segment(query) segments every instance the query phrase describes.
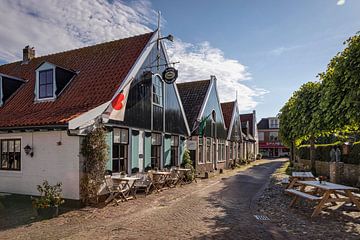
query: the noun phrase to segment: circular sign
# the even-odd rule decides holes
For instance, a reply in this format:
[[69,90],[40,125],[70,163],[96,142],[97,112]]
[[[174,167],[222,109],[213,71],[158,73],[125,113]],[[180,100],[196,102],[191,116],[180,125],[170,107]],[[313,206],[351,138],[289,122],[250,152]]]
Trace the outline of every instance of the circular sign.
[[165,69],[162,74],[163,79],[167,84],[171,84],[175,82],[178,76],[178,70],[176,70],[176,69],[172,67],[169,67]]

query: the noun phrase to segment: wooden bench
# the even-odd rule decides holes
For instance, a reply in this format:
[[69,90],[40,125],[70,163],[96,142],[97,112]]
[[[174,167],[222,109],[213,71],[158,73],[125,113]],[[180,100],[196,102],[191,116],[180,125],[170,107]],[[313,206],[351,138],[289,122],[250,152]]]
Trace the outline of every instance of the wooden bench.
[[290,207],[291,207],[295,204],[298,199],[298,197],[300,197],[310,201],[319,201],[323,198],[300,191],[293,189],[287,189],[284,191],[290,194],[295,195],[295,196],[291,203],[290,202]]

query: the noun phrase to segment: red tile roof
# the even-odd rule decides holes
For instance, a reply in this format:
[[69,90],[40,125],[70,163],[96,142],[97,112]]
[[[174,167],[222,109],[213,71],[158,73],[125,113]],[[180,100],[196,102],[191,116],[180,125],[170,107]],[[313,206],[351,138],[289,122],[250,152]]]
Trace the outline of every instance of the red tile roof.
[[234,109],[235,105],[235,101],[231,101],[233,102],[229,102],[221,103],[221,106],[224,118],[226,128],[230,129],[230,127],[232,116]]
[[[148,33],[141,35],[91,46],[50,55],[34,58],[27,64],[21,64],[21,61],[0,66],[0,73],[24,79],[27,81],[17,92],[13,97],[0,108],[0,128],[9,127],[35,126],[48,125],[60,125],[67,124],[72,119],[110,100],[134,64],[144,48],[154,33]],[[36,78],[35,70],[39,65],[45,61],[67,69],[71,69],[78,72],[78,75],[72,80],[70,84],[58,97],[55,101],[38,103],[34,103],[34,89]]]

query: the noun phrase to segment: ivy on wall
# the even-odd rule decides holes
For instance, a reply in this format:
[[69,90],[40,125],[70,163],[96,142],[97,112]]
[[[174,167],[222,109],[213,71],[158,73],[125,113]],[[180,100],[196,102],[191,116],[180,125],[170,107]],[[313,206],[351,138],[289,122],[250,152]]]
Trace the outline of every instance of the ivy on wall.
[[98,125],[86,136],[82,144],[81,152],[85,158],[84,167],[84,173],[80,184],[82,201],[86,204],[95,203],[98,199],[98,192],[101,185],[104,179],[105,167],[108,160],[108,147],[106,143],[106,132],[104,126]]

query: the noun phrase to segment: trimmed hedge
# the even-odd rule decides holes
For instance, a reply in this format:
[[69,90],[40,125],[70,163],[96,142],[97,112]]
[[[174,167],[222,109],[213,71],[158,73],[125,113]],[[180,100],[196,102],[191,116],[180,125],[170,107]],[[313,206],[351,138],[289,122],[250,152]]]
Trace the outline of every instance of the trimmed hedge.
[[[345,163],[352,164],[360,164],[360,142],[356,142],[351,147],[350,151],[348,155],[344,155],[343,152],[342,145],[338,143],[330,144],[315,145],[315,160],[320,161],[325,161],[329,162],[331,160],[330,157],[330,152],[333,147],[339,147],[342,152],[341,157],[341,161]],[[296,151],[297,156],[301,159],[310,159],[310,149],[309,145],[304,145],[299,147]]]

